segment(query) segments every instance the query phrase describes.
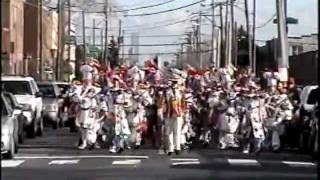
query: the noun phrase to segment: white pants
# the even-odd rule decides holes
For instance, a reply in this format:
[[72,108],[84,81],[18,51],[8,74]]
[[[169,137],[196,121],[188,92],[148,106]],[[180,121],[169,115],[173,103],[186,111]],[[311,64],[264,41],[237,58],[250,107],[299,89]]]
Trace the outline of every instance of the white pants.
[[142,137],[142,132],[137,130],[139,130],[139,129],[138,125],[134,125],[136,126],[133,126],[131,131],[132,133],[130,137],[132,144],[133,142],[136,146],[140,146],[141,145]]
[[168,140],[169,147],[168,148],[169,152],[173,152],[175,150],[181,150],[181,134],[183,122],[183,118],[181,117],[178,117],[174,118],[168,118],[166,121],[166,128],[167,132]]
[[280,137],[283,133],[284,135],[284,126],[283,124],[280,124],[276,125],[274,128],[273,126],[272,135],[272,146],[273,150],[277,150],[279,149],[281,144],[280,139]]

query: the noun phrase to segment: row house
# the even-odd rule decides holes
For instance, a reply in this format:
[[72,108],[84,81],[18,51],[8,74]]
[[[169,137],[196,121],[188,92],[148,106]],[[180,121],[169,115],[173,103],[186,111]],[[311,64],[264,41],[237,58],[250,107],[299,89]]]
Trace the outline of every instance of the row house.
[[[29,75],[39,80],[40,78],[40,48],[42,48],[42,80],[50,80],[54,79],[56,62],[58,49],[58,14],[55,10],[50,10],[45,7],[42,8],[42,22],[40,19],[40,9],[38,5],[38,0],[1,0],[1,26],[2,30],[1,37],[2,37],[1,44],[1,65],[3,74],[24,74]],[[71,46],[71,54],[69,64],[68,63],[63,67],[69,67],[71,63],[72,70],[71,74],[74,74],[75,54],[75,47],[74,42]],[[68,59],[67,44],[64,49],[64,54],[63,59]],[[40,43],[40,21],[42,28],[42,40]],[[72,31],[72,36],[74,36],[74,31]]]
[[2,67],[1,72],[5,74],[21,74],[25,73],[26,69],[26,63],[24,60],[23,52],[24,40],[24,33],[23,31],[24,27],[24,23],[23,19],[24,15],[24,1],[20,0],[1,0],[1,26],[2,30],[1,37],[2,37],[1,44],[1,63]]
[[40,79],[40,48],[42,48],[42,75],[43,79],[48,80],[53,78],[53,74],[52,67],[54,67],[56,55],[58,47],[58,14],[54,11],[49,11],[45,6],[42,10],[42,19],[41,23],[42,27],[42,42],[40,42],[40,8],[36,5],[38,1],[34,0],[30,0],[24,5],[25,9],[25,13],[24,20],[25,24],[24,29],[24,52],[27,60],[28,70],[28,74],[36,78],[36,79]]

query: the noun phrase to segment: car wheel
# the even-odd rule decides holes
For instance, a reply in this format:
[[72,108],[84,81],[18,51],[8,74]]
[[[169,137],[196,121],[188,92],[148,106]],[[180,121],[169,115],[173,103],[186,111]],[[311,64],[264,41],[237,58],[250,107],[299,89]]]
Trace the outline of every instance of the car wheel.
[[64,126],[64,121],[63,123],[62,118],[58,117],[59,127],[59,128],[63,128]]
[[31,123],[31,124],[27,126],[27,137],[30,138],[35,138],[36,134],[36,129],[37,131],[36,125],[36,121],[35,123],[36,119],[34,119]]
[[14,142],[14,153],[17,154],[18,152],[18,147],[17,142]]
[[57,128],[58,130],[59,124],[58,119],[57,119],[53,121],[52,128],[56,130]]
[[23,144],[24,140],[24,130],[23,123],[19,123],[18,139],[18,141],[19,144]]
[[43,136],[43,128],[44,130],[43,123],[43,118],[40,118],[39,127],[38,125],[37,134],[39,136]]
[[6,153],[4,157],[7,159],[12,159],[14,157],[15,151],[15,145],[14,140],[12,137],[10,145],[10,149],[8,153]]

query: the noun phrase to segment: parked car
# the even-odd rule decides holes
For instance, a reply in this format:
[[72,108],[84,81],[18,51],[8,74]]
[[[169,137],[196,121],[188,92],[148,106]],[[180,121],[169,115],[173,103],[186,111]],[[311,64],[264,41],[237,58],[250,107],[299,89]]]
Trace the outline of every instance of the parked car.
[[11,92],[16,98],[19,104],[26,106],[30,106],[32,111],[30,112],[27,111],[23,113],[27,118],[26,124],[27,126],[26,131],[28,137],[33,138],[37,135],[42,137],[43,133],[43,129],[42,108],[42,94],[39,90],[37,85],[35,81],[32,77],[26,76],[9,75],[5,75],[1,77],[2,85],[2,89],[5,91]]
[[52,125],[54,129],[58,129],[57,128],[62,126],[62,122],[60,116],[61,106],[61,102],[58,101],[61,97],[60,90],[58,86],[53,82],[38,82],[38,86],[43,95],[43,115],[45,122]]
[[[3,94],[7,101],[10,106],[11,109],[13,109],[13,114],[18,121],[16,122],[19,123],[14,125],[17,126],[18,131],[17,136],[15,136],[16,141],[22,144],[24,140],[25,130],[27,120],[27,116],[32,113],[32,110],[30,105],[20,105],[17,101],[17,100],[13,94],[9,92],[3,92]],[[27,115],[25,115],[26,113]]]
[[301,102],[299,108],[299,117],[301,121],[302,132],[300,138],[300,145],[301,149],[305,152],[309,152],[312,151],[312,145],[311,145],[315,136],[314,125],[314,113],[315,109],[319,96],[319,87],[317,86],[307,86],[305,87],[304,87],[300,95]]
[[17,120],[13,113],[13,111],[7,101],[2,92],[1,94],[1,144],[1,155],[5,158],[9,158],[9,159],[13,158],[14,154],[17,153],[18,149],[16,137],[18,133],[17,134],[18,131]]
[[59,88],[62,95],[66,95],[71,86],[69,83],[65,82],[55,82],[55,83]]

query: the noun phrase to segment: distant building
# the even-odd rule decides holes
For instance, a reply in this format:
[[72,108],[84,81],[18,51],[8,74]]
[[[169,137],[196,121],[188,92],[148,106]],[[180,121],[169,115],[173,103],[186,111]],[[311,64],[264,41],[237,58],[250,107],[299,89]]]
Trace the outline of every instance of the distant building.
[[25,67],[26,63],[24,60],[23,50],[24,40],[24,0],[1,0],[1,30],[2,28],[1,35],[2,38],[1,43],[1,57],[2,73],[11,74],[21,74],[25,73],[26,69]]
[[[265,45],[257,48],[257,71],[260,71],[264,69],[264,68],[277,69],[277,60],[280,56],[280,48],[279,43],[277,38],[274,38],[274,39],[267,41]],[[294,56],[308,52],[314,51],[318,50],[318,34],[313,34],[309,35],[305,35],[300,37],[288,37],[289,57]]]
[[[28,62],[27,67],[28,71],[28,75],[30,75],[36,79],[40,79],[40,74],[39,67],[42,66],[43,71],[42,76],[44,80],[48,79],[52,79],[54,75],[53,72],[57,55],[58,43],[58,15],[55,11],[50,11],[43,6],[42,13],[42,46],[39,39],[40,35],[40,10],[38,6],[36,0],[28,0],[24,5],[24,34],[25,39],[23,49],[25,55],[28,56]],[[40,48],[42,48],[42,65],[40,65]]]
[[289,52],[289,56],[297,55],[303,53],[317,50],[318,48],[318,34],[313,34],[309,35],[304,35],[300,37],[290,37],[288,38]]
[[317,50],[315,51],[310,51],[306,52],[296,55],[290,56],[289,61],[289,67],[290,65],[289,71],[289,75],[290,77],[294,77],[297,84],[300,85],[305,85],[318,84],[318,57],[319,51]]

